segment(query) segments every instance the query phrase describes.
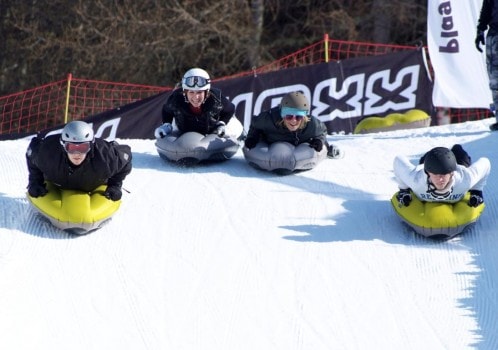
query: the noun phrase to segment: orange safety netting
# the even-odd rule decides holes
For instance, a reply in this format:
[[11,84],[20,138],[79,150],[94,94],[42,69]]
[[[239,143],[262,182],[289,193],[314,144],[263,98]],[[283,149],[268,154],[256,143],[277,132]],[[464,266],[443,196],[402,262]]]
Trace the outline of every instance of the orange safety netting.
[[166,87],[149,86],[98,81],[74,78],[69,74],[67,79],[50,83],[36,88],[13,94],[0,98],[0,134],[33,132],[66,123],[71,120],[76,120],[124,105],[170,89]]

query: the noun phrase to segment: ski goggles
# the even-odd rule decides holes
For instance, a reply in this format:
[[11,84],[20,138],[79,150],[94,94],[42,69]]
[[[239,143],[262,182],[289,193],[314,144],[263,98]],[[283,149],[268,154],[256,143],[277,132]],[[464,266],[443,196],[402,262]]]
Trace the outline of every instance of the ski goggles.
[[191,76],[184,79],[184,85],[191,88],[197,87],[201,88],[207,86],[209,83],[210,85],[210,79],[207,79],[203,77],[197,76]]
[[298,121],[302,120],[305,117],[301,115],[286,115],[282,117],[283,119],[287,121],[292,121],[290,120],[296,119]]
[[289,120],[293,118],[287,118],[287,116],[295,116],[297,120],[300,116],[302,118],[308,115],[308,111],[290,107],[282,107],[280,112],[281,116],[281,118]]
[[64,141],[63,146],[65,150],[68,154],[86,154],[90,151],[91,147],[91,143],[89,142],[74,143],[72,142],[65,142]]

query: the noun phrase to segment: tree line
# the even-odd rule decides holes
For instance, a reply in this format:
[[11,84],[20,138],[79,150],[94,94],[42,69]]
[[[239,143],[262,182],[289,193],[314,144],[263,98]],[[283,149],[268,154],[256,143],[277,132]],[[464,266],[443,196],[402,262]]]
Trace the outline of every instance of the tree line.
[[213,78],[230,75],[269,63],[318,41],[327,33],[331,39],[405,45],[426,44],[427,0],[298,0],[294,1],[280,0],[141,0],[2,0],[0,4],[0,96],[63,79],[70,73],[79,78],[159,86],[174,86],[187,69],[196,66],[206,69]]

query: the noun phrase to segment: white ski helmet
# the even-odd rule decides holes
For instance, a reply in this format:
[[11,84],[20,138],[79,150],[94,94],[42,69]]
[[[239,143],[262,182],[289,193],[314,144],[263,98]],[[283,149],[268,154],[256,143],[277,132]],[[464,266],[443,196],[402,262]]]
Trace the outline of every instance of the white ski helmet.
[[61,136],[61,140],[64,142],[82,143],[83,142],[94,142],[94,132],[91,126],[87,123],[83,121],[71,121],[63,128]]
[[182,86],[183,90],[200,91],[205,91],[210,90],[211,85],[210,82],[211,82],[209,74],[204,70],[200,68],[192,68],[185,73],[182,79]]

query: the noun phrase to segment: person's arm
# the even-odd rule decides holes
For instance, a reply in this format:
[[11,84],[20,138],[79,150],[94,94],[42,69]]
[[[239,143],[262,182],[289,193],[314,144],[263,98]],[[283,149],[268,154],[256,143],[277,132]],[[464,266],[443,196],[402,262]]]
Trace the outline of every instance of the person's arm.
[[477,190],[482,191],[487,181],[488,176],[490,172],[491,166],[489,159],[482,157],[475,162],[470,166],[464,170],[469,172],[471,179],[471,186],[470,190]]
[[459,165],[457,169],[460,182],[461,180],[461,188],[462,192],[466,192],[467,189],[470,193],[470,197],[469,200],[468,205],[472,207],[476,207],[480,205],[484,202],[483,190],[490,172],[491,165],[488,158],[480,158],[474,163],[468,167],[461,166]]
[[47,192],[45,185],[45,181],[43,172],[39,168],[36,164],[35,158],[36,159],[41,141],[40,137],[36,137],[31,140],[26,153],[26,157],[28,172],[28,187],[27,185],[28,193],[33,197],[37,197],[44,196]]
[[494,3],[490,2],[495,0],[484,0],[482,6],[477,26],[477,30],[475,40],[475,47],[479,52],[483,52],[481,45],[485,46],[485,32],[488,28],[489,23],[492,21],[493,4]]
[[132,168],[132,157],[131,148],[126,145],[120,145],[114,142],[112,146],[114,149],[115,154],[113,158],[112,174],[107,181],[107,187],[104,193],[105,197],[113,201],[117,201],[121,199],[122,195],[122,184],[126,176],[131,172]]
[[312,120],[315,126],[315,130],[314,134],[313,139],[320,139],[323,143],[323,144],[327,145],[327,129],[324,123],[319,120],[319,119],[312,117]]
[[261,118],[265,118],[265,116],[264,112],[259,115],[252,118],[247,136],[244,142],[245,147],[249,148],[250,149],[255,147],[256,145],[260,140],[263,133],[261,128],[260,127],[260,122]]
[[316,118],[311,117],[303,132],[302,139],[299,143],[307,142],[315,151],[320,152],[324,147],[328,148],[328,145],[326,137],[327,135],[327,131],[326,127],[323,122]]
[[478,21],[477,28],[478,32],[480,31],[485,32],[488,28],[489,23],[491,22],[492,16],[493,7],[492,0],[484,0],[481,8],[480,15]]
[[42,185],[44,182],[44,177],[43,173],[36,164],[35,159],[37,156],[38,151],[41,140],[39,137],[34,137],[31,141],[29,145],[26,153],[26,157],[28,172],[29,173],[28,177],[29,183],[36,183]]
[[253,126],[251,125],[248,132],[246,139],[244,141],[244,146],[250,149],[255,147],[258,142],[259,142],[261,134],[261,131],[257,129]]
[[416,167],[412,164],[410,162],[405,156],[395,156],[393,163],[393,169],[395,176],[396,181],[400,189],[405,190],[411,188],[415,180],[414,177],[415,176],[414,171]]
[[124,145],[114,144],[115,152],[116,154],[113,169],[113,173],[110,177],[107,182],[108,186],[117,186],[121,187],[123,181],[126,177],[132,170],[132,156],[131,149],[128,145]]

